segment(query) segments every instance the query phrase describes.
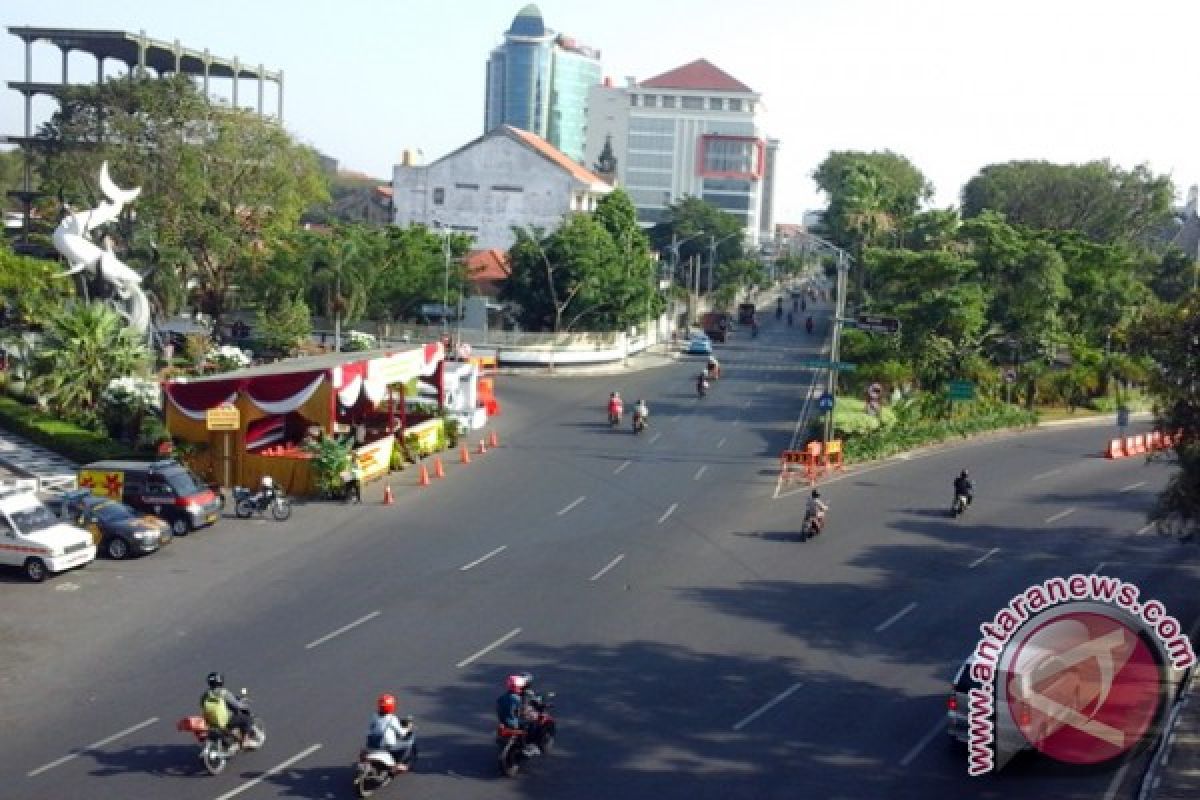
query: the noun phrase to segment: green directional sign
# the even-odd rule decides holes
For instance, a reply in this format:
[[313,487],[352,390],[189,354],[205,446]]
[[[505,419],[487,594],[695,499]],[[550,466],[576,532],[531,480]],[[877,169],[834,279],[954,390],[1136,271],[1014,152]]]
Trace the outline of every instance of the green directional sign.
[[958,380],[948,382],[948,396],[951,401],[969,401],[974,399],[974,384],[970,381]]
[[813,369],[833,369],[841,371],[855,371],[856,364],[848,362],[832,362],[827,360],[817,359],[801,359],[798,363],[801,367]]

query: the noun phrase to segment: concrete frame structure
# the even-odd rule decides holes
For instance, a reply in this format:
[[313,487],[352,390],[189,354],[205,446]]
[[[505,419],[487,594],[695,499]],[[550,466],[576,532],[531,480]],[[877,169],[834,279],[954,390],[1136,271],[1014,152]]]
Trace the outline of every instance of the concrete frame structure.
[[[24,233],[27,238],[30,207],[41,194],[32,189],[32,171],[28,153],[34,143],[32,98],[36,95],[58,96],[69,84],[68,57],[71,51],[85,52],[97,58],[96,82],[104,82],[104,61],[111,59],[125,63],[131,76],[153,69],[159,75],[177,73],[202,77],[204,94],[209,95],[211,77],[228,78],[232,81],[232,106],[238,107],[240,80],[248,78],[257,80],[257,112],[263,116],[265,84],[270,81],[277,85],[276,119],[283,121],[284,71],[269,71],[260,64],[256,67],[244,64],[236,57],[231,59],[214,56],[206,49],[202,51],[184,47],[178,40],[167,42],[150,38],[142,31],[136,34],[120,31],[63,28],[7,27],[9,33],[21,39],[25,46],[25,72],[23,81],[8,81],[8,86],[24,95],[24,122],[22,135],[0,135],[0,141],[20,146],[26,154],[21,190],[10,191],[9,195],[21,201],[24,209]],[[38,82],[33,78],[33,43],[45,41],[59,48],[61,55],[61,75],[59,82]]]

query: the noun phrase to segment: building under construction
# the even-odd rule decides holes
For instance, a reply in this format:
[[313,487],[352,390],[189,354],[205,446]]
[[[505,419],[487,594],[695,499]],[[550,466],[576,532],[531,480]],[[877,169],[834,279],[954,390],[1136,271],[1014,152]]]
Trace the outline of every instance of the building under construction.
[[[119,31],[61,28],[9,27],[7,32],[23,40],[25,47],[25,72],[23,80],[9,80],[8,86],[22,94],[24,99],[24,123],[22,133],[1,136],[0,140],[20,146],[25,154],[22,187],[8,193],[22,204],[23,212],[23,233],[15,249],[28,249],[29,219],[33,204],[41,194],[33,185],[31,152],[37,141],[34,135],[33,98],[39,94],[57,98],[71,83],[68,71],[68,57],[72,51],[87,53],[96,58],[96,72],[84,81],[77,80],[75,85],[91,81],[104,82],[106,61],[113,60],[123,63],[130,75],[181,73],[196,78],[207,97],[217,80],[230,88],[230,102],[235,107],[239,107],[239,91],[246,80],[256,81],[258,114],[265,115],[264,106],[266,83],[274,83],[276,88],[275,119],[283,119],[283,72],[245,64],[238,58],[226,58],[212,55],[207,49],[197,50],[182,45],[178,40],[167,42],[148,38],[143,31],[137,34]],[[45,43],[58,48],[61,54],[61,72],[57,80],[36,80],[33,74],[34,44]]]

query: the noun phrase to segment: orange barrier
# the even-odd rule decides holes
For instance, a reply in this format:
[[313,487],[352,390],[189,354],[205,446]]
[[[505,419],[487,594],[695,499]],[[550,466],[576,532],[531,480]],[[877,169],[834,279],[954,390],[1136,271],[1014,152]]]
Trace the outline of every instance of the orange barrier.
[[1132,436],[1124,436],[1123,446],[1125,454],[1131,456],[1137,454],[1134,437]]
[[1161,431],[1154,431],[1147,435],[1147,449],[1153,451],[1163,449],[1163,435]]
[[834,439],[829,441],[825,449],[824,460],[825,467],[837,470],[842,470],[844,466],[843,457],[843,449],[841,440]]
[[444,467],[439,455],[439,457],[435,457],[434,464],[434,475],[438,478],[444,478],[445,476]]
[[462,445],[460,448],[460,462],[464,464],[470,464],[470,456],[466,445]]
[[1104,454],[1107,458],[1112,459],[1122,458],[1126,456],[1122,439],[1117,438],[1115,439],[1111,439],[1108,447]]
[[784,450],[781,455],[780,478],[783,483],[789,482],[793,476],[798,474],[802,470],[807,475],[811,474],[811,467],[807,451],[799,450]]
[[1138,454],[1145,454],[1147,451],[1145,435],[1139,433],[1134,439],[1135,452]]
[[480,375],[495,374],[498,368],[498,363],[497,356],[473,356],[468,361],[478,366]]
[[497,433],[493,430],[490,434],[489,447],[495,448],[499,446],[499,442]]
[[480,439],[478,446],[478,454],[486,454],[487,450],[486,442],[484,439]]
[[420,466],[419,481],[419,486],[426,487],[431,483],[429,474],[427,468],[423,462]]

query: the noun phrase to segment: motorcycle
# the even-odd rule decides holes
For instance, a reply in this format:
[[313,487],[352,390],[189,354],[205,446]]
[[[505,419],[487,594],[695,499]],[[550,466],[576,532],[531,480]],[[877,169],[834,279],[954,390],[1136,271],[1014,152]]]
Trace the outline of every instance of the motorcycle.
[[708,378],[701,377],[697,382],[696,386],[698,397],[703,398],[706,396],[709,386]]
[[951,509],[952,517],[957,517],[965,512],[971,501],[970,495],[956,493]]
[[[364,798],[385,787],[400,773],[395,770],[397,763],[391,752],[381,747],[373,748],[369,747],[361,750],[355,766],[353,786],[358,796]],[[418,750],[415,735],[415,728],[411,715],[400,719],[402,727],[408,730],[405,740],[407,747],[405,754],[399,761],[406,768],[405,772],[410,771],[417,758]]]
[[644,415],[636,413],[633,416],[633,420],[632,424],[633,428],[633,433],[636,435],[641,434],[645,429],[647,423]]
[[535,756],[526,755],[526,745],[534,744],[543,756],[551,755],[556,736],[556,722],[550,712],[554,705],[549,701],[555,696],[553,692],[548,692],[542,699],[530,700],[534,715],[527,729],[509,727],[502,724],[497,726],[496,737],[499,767],[502,774],[508,777],[515,777],[520,769],[521,763]]
[[[209,727],[203,716],[189,716],[178,720],[177,731],[193,734],[201,747],[200,757],[207,771],[214,776],[223,772],[229,762],[237,753],[244,751],[259,750],[265,743],[265,728],[258,716],[252,716],[247,737],[244,741],[239,743],[237,735],[229,731]],[[244,701],[247,697],[247,691],[242,689],[239,696]]]
[[291,506],[290,501],[280,488],[251,492],[248,488],[237,486],[232,490],[235,503],[235,513],[238,518],[248,518],[256,514],[265,515],[268,509],[276,520],[282,521],[288,519],[291,514]]
[[824,525],[824,515],[812,514],[806,513],[802,526],[802,540],[807,540],[816,536],[822,532]]
[[621,422],[622,412],[611,410],[609,412],[609,421],[610,427],[615,428],[619,426]]

